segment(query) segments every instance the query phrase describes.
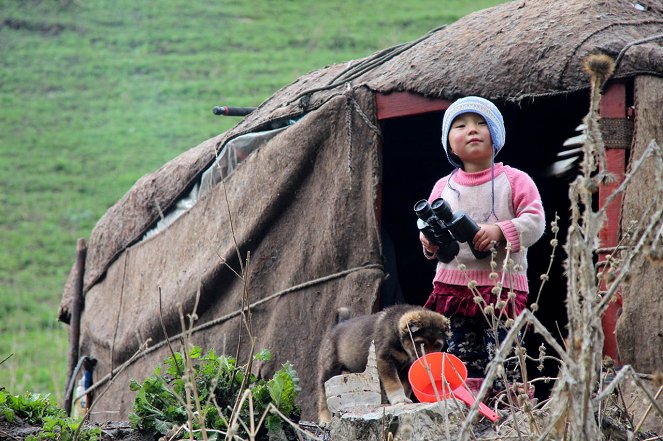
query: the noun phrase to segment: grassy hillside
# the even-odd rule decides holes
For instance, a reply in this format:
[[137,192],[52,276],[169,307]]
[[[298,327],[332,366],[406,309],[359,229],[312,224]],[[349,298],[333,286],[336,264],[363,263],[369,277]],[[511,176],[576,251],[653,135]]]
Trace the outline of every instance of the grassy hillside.
[[190,0],[139,1],[127,0],[78,0],[22,1],[0,0],[0,359],[14,355],[0,366],[0,384],[16,394],[28,390],[53,393],[61,400],[65,381],[68,345],[67,327],[55,321],[62,287],[74,260],[77,237],[88,237],[97,219],[141,177],[175,156],[237,123],[236,119],[216,117],[210,111],[214,105],[256,106],[279,88],[307,72],[328,64],[362,57],[384,47],[415,39],[433,28],[500,1],[494,0],[423,0],[412,2],[389,0],[333,0],[321,2],[298,0],[208,1]]

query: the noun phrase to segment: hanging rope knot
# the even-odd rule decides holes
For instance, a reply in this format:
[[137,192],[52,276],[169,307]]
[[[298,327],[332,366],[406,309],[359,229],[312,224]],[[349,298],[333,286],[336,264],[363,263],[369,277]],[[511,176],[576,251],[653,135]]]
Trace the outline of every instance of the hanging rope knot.
[[352,87],[350,82],[348,82],[345,84],[345,88],[344,95],[350,100],[354,98],[354,90]]

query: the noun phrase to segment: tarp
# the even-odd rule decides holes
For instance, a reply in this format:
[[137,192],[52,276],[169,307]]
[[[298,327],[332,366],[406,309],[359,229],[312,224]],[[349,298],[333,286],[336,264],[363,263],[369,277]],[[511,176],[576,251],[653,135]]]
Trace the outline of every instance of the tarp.
[[[383,276],[376,205],[380,169],[372,94],[365,91],[357,94],[357,107],[350,106],[345,96],[338,97],[286,129],[243,161],[223,183],[216,186],[164,231],[127,249],[108,269],[106,276],[87,292],[82,320],[80,353],[98,359],[95,376],[98,380],[128,360],[149,337],[153,345],[164,339],[158,317],[162,316],[170,336],[181,332],[179,312],[191,313],[199,292],[198,325],[213,324],[204,331],[193,333],[192,343],[233,354],[241,336],[243,340],[240,359],[247,356],[249,337],[243,327],[239,312],[244,302],[259,303],[251,309],[251,327],[259,349],[269,348],[275,357],[259,369],[267,375],[286,361],[292,361],[301,380],[303,406],[313,410],[317,349],[323,333],[333,320],[337,308],[345,305],[358,314],[371,312]],[[157,350],[138,359],[118,375],[95,408],[95,418],[106,419],[105,411],[127,415],[134,397],[128,388],[130,378],[144,379],[169,353],[166,345]],[[238,249],[243,261],[249,256],[243,281],[234,272],[240,272]]]

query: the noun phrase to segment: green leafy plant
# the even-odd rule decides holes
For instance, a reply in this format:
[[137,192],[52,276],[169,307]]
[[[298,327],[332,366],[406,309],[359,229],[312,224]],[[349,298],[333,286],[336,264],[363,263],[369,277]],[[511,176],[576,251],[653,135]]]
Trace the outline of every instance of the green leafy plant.
[[[82,420],[67,417],[65,411],[55,405],[51,404],[49,395],[26,393],[22,395],[12,395],[2,387],[0,393],[0,421],[4,420],[9,423],[15,423],[19,419],[31,424],[42,426],[37,436],[26,436],[27,441],[46,439],[68,441],[74,439],[74,435]],[[76,440],[89,441],[100,439],[101,432],[99,428],[93,427],[80,430],[77,436]]]
[[[178,352],[164,360],[163,366],[157,367],[154,373],[141,384],[132,379],[131,387],[137,394],[129,420],[133,427],[165,434],[177,427],[189,423],[189,428],[199,440],[202,436],[202,429],[208,430],[207,439],[215,439],[219,432],[225,432],[246,375],[246,384],[251,393],[252,409],[246,399],[239,408],[239,421],[257,421],[265,412],[264,425],[260,429],[265,436],[269,432],[277,432],[283,429],[283,421],[281,417],[268,411],[270,403],[287,418],[297,420],[301,411],[295,402],[299,391],[299,379],[291,364],[286,362],[268,381],[246,371],[245,366],[238,366],[232,357],[216,355],[213,349],[203,356],[200,347],[194,347],[186,354]],[[253,358],[260,360],[269,360],[272,356],[263,350]],[[195,418],[190,417],[198,407],[200,410]]]

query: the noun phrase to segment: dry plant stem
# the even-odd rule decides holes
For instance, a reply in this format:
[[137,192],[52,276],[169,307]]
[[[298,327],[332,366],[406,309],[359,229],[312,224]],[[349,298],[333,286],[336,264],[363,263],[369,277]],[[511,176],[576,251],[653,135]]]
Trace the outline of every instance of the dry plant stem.
[[246,400],[248,400],[249,414],[249,421],[250,427],[247,427],[246,423],[238,417],[236,421],[242,426],[245,431],[249,436],[249,439],[254,439],[256,434],[255,429],[255,417],[252,397],[252,393],[250,389],[245,389],[242,399],[242,403]]
[[0,435],[2,438],[3,439],[9,439],[19,441],[19,438],[14,437],[14,436],[9,433],[4,431],[5,430],[0,429]]
[[[599,82],[595,74],[592,78],[592,90],[589,113],[585,119],[587,130],[587,140],[584,145],[584,154],[581,168],[582,174],[570,185],[571,220],[567,242],[567,294],[567,311],[569,319],[569,348],[568,355],[574,362],[562,364],[560,379],[554,388],[553,396],[558,398],[558,409],[564,408],[562,412],[554,410],[553,415],[559,418],[566,414],[566,425],[571,440],[588,439],[600,439],[601,433],[595,417],[591,399],[592,389],[596,382],[600,364],[600,353],[603,343],[603,336],[600,316],[596,310],[596,283],[594,274],[593,253],[602,223],[603,216],[592,211],[593,192],[597,189],[605,171],[605,149],[601,138],[598,118],[599,94],[597,88]],[[597,163],[602,164],[599,173],[596,177],[591,177],[597,168]]]
[[[206,429],[206,432],[217,433],[224,435],[227,433],[219,430],[211,429]],[[203,430],[201,429],[195,429],[190,432],[192,435],[196,433],[203,432]],[[179,432],[183,430],[188,431],[188,430],[185,424],[179,428]],[[170,440],[174,439],[174,436],[170,438]]]
[[[234,427],[240,423],[249,436],[249,440],[254,440],[257,433],[254,422],[255,420],[252,397],[252,393],[250,389],[246,389],[238,398],[237,404],[238,404],[237,409],[241,408],[245,401],[248,399],[249,403],[249,416],[251,428],[249,429],[243,421],[239,417],[239,411],[233,411],[230,423],[228,426],[228,430],[226,434],[226,441],[230,436],[235,437],[234,432]],[[267,408],[259,422],[258,427],[259,429],[267,412]]]
[[[209,407],[210,401],[213,396],[217,385],[216,381],[213,382],[212,386],[208,392],[208,397],[204,407],[201,407],[200,397],[195,380],[195,370],[188,352],[185,350],[185,358],[189,380],[184,384],[187,391],[187,400],[190,392],[193,396],[194,402],[196,406],[196,414],[204,440],[208,440],[207,433],[211,430],[205,427],[205,420]],[[187,337],[187,348],[190,347],[190,339],[193,332],[195,319],[197,321],[197,310],[200,298],[200,287],[197,292],[194,308],[192,312],[189,316],[189,325],[188,330],[184,328],[183,332]],[[219,373],[222,367],[219,367]]]
[[[255,351],[256,339],[253,335],[250,320],[250,307],[247,286],[247,279],[246,272],[242,274],[243,289],[242,306],[241,311],[243,320],[242,321],[245,327],[251,342],[251,345],[247,363],[242,381],[233,410],[233,415],[239,412],[240,400],[242,393],[247,386],[248,374],[250,374],[252,368],[254,352]],[[239,360],[239,352],[241,340],[241,330],[239,333],[240,337],[236,350],[236,360]],[[247,265],[243,267],[243,271],[247,269],[249,264],[249,257],[247,254]],[[245,308],[248,310],[248,314],[243,313]],[[235,372],[234,371],[233,376],[232,385],[234,382]]]
[[120,317],[122,308],[125,279],[126,273],[127,263],[129,256],[129,250],[127,249],[124,262],[123,269],[122,281],[120,289],[120,293],[119,306],[117,309],[117,318],[116,316],[113,338],[111,342],[110,355],[110,368],[111,380],[114,370],[114,351],[115,343],[119,326]]
[[585,148],[584,152],[588,159],[587,163],[588,167],[583,169],[583,173],[588,179],[592,172],[596,169],[597,162],[600,164],[599,169],[599,173],[596,177],[598,181],[602,180],[607,170],[605,148],[600,130],[599,119],[600,89],[601,80],[596,76],[592,74],[591,81],[591,87],[590,106],[588,114],[586,118],[587,140],[585,147],[589,144],[591,148]]
[[243,318],[242,322],[245,326],[249,338],[253,338],[251,315],[251,312],[249,300],[250,300],[248,291],[249,275],[250,258],[251,256],[250,252],[247,252],[246,263],[244,267],[242,281],[243,288],[242,305],[241,304],[242,318]]
[[[428,362],[423,344],[420,347],[421,351],[420,354],[417,350],[416,344],[413,338],[413,335],[408,323],[408,333],[418,358],[424,357],[423,360],[425,369],[432,385],[436,383],[432,374],[432,370]],[[439,394],[437,387],[433,387],[433,389],[436,401],[441,411],[444,416],[446,437],[450,440],[450,435],[449,428],[447,399],[442,400]],[[466,415],[465,410],[455,398],[451,392],[451,387],[443,374],[446,360],[444,356],[442,359],[441,373],[442,383],[442,391],[444,396],[451,395],[454,399],[454,403],[457,409],[462,413]],[[454,365],[451,366],[455,373],[460,378],[462,377]],[[469,392],[469,389],[463,380],[463,385]],[[441,405],[443,401],[445,405]]]
[[[239,277],[242,281],[244,286],[244,294],[242,297],[242,303],[240,308],[243,318],[244,316],[243,310],[246,306],[245,301],[246,295],[246,280],[243,278],[246,274],[240,250],[236,238],[233,219],[227,192],[225,180],[221,180],[222,183],[228,216],[231,233],[238,261],[240,266]],[[239,361],[239,352],[242,340],[242,334],[241,330],[238,330],[238,341],[235,355],[235,359]],[[241,323],[238,325],[241,327]]]
[[502,266],[502,272],[501,285],[499,286],[504,286],[504,283],[506,275],[510,272],[510,269],[508,264],[511,257],[512,246],[510,242],[507,242],[506,247],[506,253]]
[[223,410],[218,404],[216,397],[212,397],[212,401],[215,407],[220,418],[221,418],[228,430],[224,435],[227,436],[231,431],[230,423],[229,422],[225,417]]
[[248,375],[251,371],[252,362],[255,348],[256,339],[252,338],[250,350],[248,357],[248,362],[244,370],[245,375],[243,377],[241,385],[234,405],[232,411],[231,424],[229,427],[228,435],[226,436],[226,440],[229,440],[228,436],[232,433],[230,429],[233,425],[237,423],[237,419],[239,416],[239,410],[244,400],[243,396],[247,391],[250,392],[250,390],[246,389],[247,384],[248,380]]
[[283,420],[289,424],[292,428],[306,436],[308,438],[317,441],[323,441],[323,440],[304,430],[283,414],[273,403],[269,403],[258,421],[258,424],[255,424],[255,416],[253,412],[253,394],[250,389],[246,389],[242,395],[240,402],[240,408],[246,400],[249,400],[250,429],[246,425],[237,415],[233,414],[233,418],[228,426],[229,430],[225,433],[226,437],[231,436],[234,438],[242,439],[232,434],[231,425],[240,424],[249,435],[249,439],[254,440],[268,413],[273,413],[278,415]]
[[[651,220],[645,229],[637,243],[627,255],[622,263],[620,271],[600,302],[598,311],[602,313],[606,310],[617,291],[630,269],[631,262],[640,252],[651,238],[651,234],[660,222],[663,215],[663,207],[659,207],[650,218]],[[640,159],[635,165],[632,172],[626,177],[624,181],[630,180],[634,174],[638,171],[647,157],[653,153],[655,154],[657,174],[658,191],[653,192],[657,195],[651,206],[660,205],[661,181],[661,174],[663,170],[661,150],[653,139]],[[623,192],[623,186],[620,187]]]
[[259,427],[261,426],[263,421],[264,417],[268,411],[274,413],[278,415],[292,427],[297,431],[306,436],[306,437],[315,441],[323,441],[323,440],[304,430],[284,415],[277,407],[272,404],[274,403],[269,403],[265,412],[263,416],[260,421]]
[[[499,339],[499,327],[501,320],[507,317],[506,313],[507,309],[506,305],[500,309],[499,316],[496,316],[494,309],[487,311],[488,308],[481,308],[482,313],[493,334],[493,339],[496,344],[500,344]],[[500,301],[505,280],[508,274],[510,282],[511,282],[512,265],[510,257],[512,249],[511,242],[506,242],[506,254],[502,264],[502,276],[500,281],[494,286],[500,290],[497,294],[498,303]],[[509,408],[514,418],[515,428],[520,440],[521,434],[514,414],[515,406],[511,394],[507,392],[506,397],[509,404]],[[503,368],[502,372],[498,375],[508,388],[509,381]],[[495,262],[494,259],[496,253],[494,246],[491,255],[491,268]],[[475,296],[479,296],[478,289],[467,284],[473,291]],[[498,361],[499,365],[504,366],[505,360],[503,355]],[[491,384],[495,377],[491,378],[486,377],[484,384],[489,383]],[[484,396],[480,392],[477,398],[478,401],[482,400]],[[522,349],[518,340],[516,343],[518,351]],[[526,369],[522,369],[523,377],[526,378]],[[515,300],[512,300],[512,305],[515,310]],[[512,283],[508,284],[512,287]]]
[[[190,356],[189,350],[191,346],[191,330],[197,317],[197,308],[199,303],[200,291],[198,288],[192,313],[188,315],[189,323],[187,327],[185,320],[185,316],[181,304],[178,304],[180,321],[182,332],[182,352],[184,355],[184,361],[186,369],[182,377],[185,389],[185,407],[188,416],[187,421],[189,435],[191,440],[193,440],[193,420],[197,417],[202,431],[203,439],[206,441],[207,437],[203,412],[201,411],[199,395],[195,382],[195,371]],[[193,409],[194,404],[196,408],[195,413]]]
[[227,211],[229,219],[229,223],[231,230],[231,234],[233,241],[235,250],[237,254],[238,261],[240,265],[240,273],[244,274],[245,270],[242,264],[242,258],[236,238],[236,235],[234,229],[234,224],[227,192],[226,183],[224,179],[220,182],[222,182]]
[[546,272],[544,274],[549,277],[542,278],[542,282],[540,285],[534,304],[538,305],[540,298],[541,294],[546,283],[549,279],[550,272],[555,258],[555,252],[557,248],[558,240],[558,231],[557,222],[560,220],[556,212],[555,214],[554,219],[554,224],[555,230],[553,230],[553,242],[550,258]]
[[[598,296],[598,288],[593,259],[607,207],[624,189],[654,149],[655,143],[651,143],[646,151],[599,211],[592,211],[593,195],[601,182],[606,181],[605,147],[601,138],[598,114],[599,99],[598,86],[600,82],[597,71],[592,71],[590,111],[584,120],[587,128],[587,140],[583,146],[582,174],[571,184],[569,194],[571,202],[571,218],[566,247],[568,258],[566,264],[567,273],[568,351],[563,355],[573,361],[565,361],[561,366],[560,379],[553,390],[552,399],[554,405],[548,427],[541,440],[555,427],[556,436],[562,435],[569,440],[601,439],[601,430],[594,409],[601,401],[592,398],[594,386],[598,384],[604,335],[602,330],[601,315],[615,294],[620,283],[624,280],[632,259],[643,246],[656,221],[650,223],[640,242],[623,260],[620,272],[601,300]],[[656,151],[657,161],[660,165],[660,152]],[[655,215],[660,216],[660,207]],[[655,205],[659,204],[658,196]]]
[[[192,414],[191,407],[188,395],[186,395],[186,399],[184,399],[177,393],[170,388],[168,389],[181,405],[186,409],[189,416],[184,426],[188,426],[192,420]],[[183,372],[180,368],[176,358],[170,345],[170,341],[176,339],[173,337],[169,337],[166,335],[173,359],[178,369],[178,373],[183,380],[188,376],[193,376],[193,371],[190,365],[186,364],[181,369],[187,368],[187,373]],[[182,350],[186,358],[188,355],[187,348],[189,347],[187,330],[185,329],[177,336],[181,341],[183,346]],[[184,315],[181,308],[181,304],[177,304],[180,310],[179,317],[181,326],[184,326]],[[188,384],[185,384],[185,393],[189,394]],[[172,439],[183,429],[181,428],[170,438]],[[147,351],[147,350],[141,353],[143,356]],[[153,409],[154,411],[158,411],[158,409]],[[146,402],[144,405],[149,406]],[[195,306],[197,309],[197,301]],[[191,316],[195,316],[194,312]]]
[[[654,403],[650,403],[650,404],[638,422],[635,426],[634,431],[634,433],[638,433],[639,430],[642,425],[646,419],[650,412],[653,407]],[[663,386],[660,386],[655,396],[654,395],[654,400],[656,400],[660,397],[662,392],[663,392]]]
[[[617,391],[618,397],[621,403],[624,414],[628,422],[628,427],[633,427],[635,426],[632,415],[628,412],[628,408],[624,399],[624,392],[620,386],[617,386]],[[645,413],[647,414],[651,409],[651,404],[650,406]],[[657,397],[654,398],[658,398],[658,395]]]
[[186,426],[186,424],[179,426],[177,431],[176,432],[172,434],[170,438],[168,438],[168,441],[173,441],[182,430],[185,430]]
[[205,417],[206,413],[202,410],[200,401],[200,397],[197,388],[195,380],[195,371],[190,358],[187,354],[186,358],[187,362],[187,368],[189,372],[189,382],[188,380],[185,387],[190,390],[187,393],[187,400],[190,400],[190,396],[192,395],[193,401],[196,407],[196,411],[193,417],[197,416],[198,421],[203,435],[203,440],[207,441],[208,438],[207,433],[207,429],[205,425]]
[[[247,372],[250,372],[255,345],[255,339],[253,336],[251,322],[251,315],[249,303],[248,284],[248,268],[251,254],[247,253],[246,267],[242,262],[242,258],[235,232],[233,219],[227,192],[225,180],[222,180],[225,201],[231,230],[231,234],[240,267],[240,273],[239,277],[242,282],[243,288],[243,293],[240,311],[243,319],[239,326],[244,325],[251,340],[251,348],[250,355],[247,366]],[[242,338],[242,333],[240,329],[238,332],[238,341],[236,349],[235,359],[239,361],[239,354]],[[235,407],[236,407],[240,396],[246,381],[246,375],[243,380],[242,386],[239,391]],[[233,378],[234,381],[234,373]]]
[[[650,402],[650,410],[653,406],[663,419],[663,410],[656,401],[661,392],[661,387],[656,396],[652,396],[643,384],[637,373],[630,365],[625,365],[605,389],[593,399],[596,402],[600,402],[609,396],[614,390],[626,377],[628,375],[645,394]],[[647,416],[645,415],[643,419]]]
[[187,412],[187,424],[189,436],[191,441],[194,441],[193,434],[193,418],[194,418],[192,409],[190,392],[189,387],[185,385],[185,396],[186,404],[185,408]]
[[463,439],[467,439],[467,431],[472,421],[478,414],[478,404],[486,395],[488,391],[489,385],[496,377],[498,368],[505,358],[517,338],[520,331],[523,327],[529,323],[533,326],[534,330],[540,334],[561,356],[564,362],[571,362],[566,353],[557,342],[552,335],[541,323],[530,310],[524,310],[516,319],[506,336],[493,360],[489,363],[488,370],[484,381],[477,395],[476,402],[471,406],[468,414],[463,423],[459,436]]
[[[492,332],[495,343],[499,345],[499,326],[501,321],[506,318],[507,309],[506,305],[500,309],[498,317],[493,310],[489,313],[482,307],[482,313]],[[511,242],[506,242],[506,254],[502,266],[502,274],[501,281],[496,284],[496,288],[499,288],[499,293],[497,293],[497,303],[501,300],[502,291],[504,286],[505,278],[508,274],[510,282],[511,282],[511,274],[512,266],[510,262],[512,247]],[[511,394],[506,394],[509,406],[513,414],[514,405]],[[508,386],[509,381],[504,371],[500,375],[502,381]],[[491,267],[494,262],[495,249],[494,246],[491,255]],[[515,311],[515,300],[510,301]],[[517,431],[520,437],[519,429],[516,427]],[[517,342],[518,348],[520,348],[519,342]],[[522,374],[525,376],[525,369]],[[509,288],[509,292],[513,289]],[[478,291],[474,294],[478,295]],[[509,283],[511,288],[512,283]]]
[[[210,408],[213,403],[218,410],[215,400],[215,392],[218,385],[218,381],[217,380],[221,375],[222,370],[222,366],[219,366],[216,374],[214,379],[213,379],[211,387],[208,393],[207,399],[205,403],[204,410],[203,414],[206,415]],[[219,416],[225,421],[222,412],[219,412]]]
[[[441,400],[438,389],[434,385],[433,389],[436,401],[441,409],[444,416],[444,422],[446,438],[450,440],[449,424],[447,412],[447,399],[444,400],[444,407],[442,407]],[[441,369],[442,387],[442,392],[446,398],[447,392],[451,390],[448,382],[443,374],[445,365],[446,357],[443,356]],[[432,385],[436,383],[433,376],[431,367],[428,362],[427,358],[423,358],[425,369]],[[421,346],[422,353],[420,357],[426,356],[423,343]],[[410,332],[410,337],[412,338],[411,330]],[[409,323],[408,325],[408,331],[409,329]]]
[[180,367],[169,339],[163,318],[162,307],[162,291],[160,286],[158,287],[159,297],[159,314],[160,322],[163,334],[166,341],[174,363],[177,369],[178,375],[182,376],[182,371]]

